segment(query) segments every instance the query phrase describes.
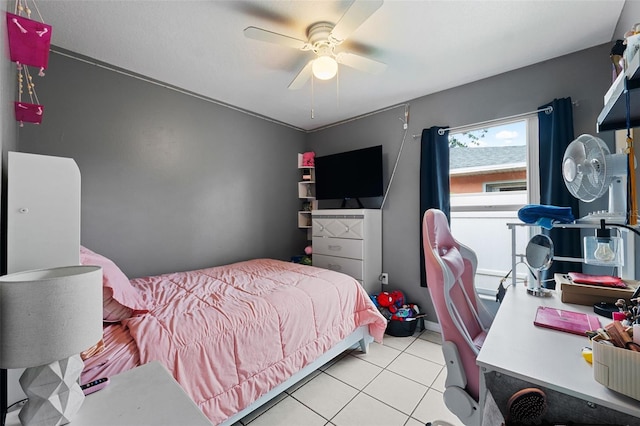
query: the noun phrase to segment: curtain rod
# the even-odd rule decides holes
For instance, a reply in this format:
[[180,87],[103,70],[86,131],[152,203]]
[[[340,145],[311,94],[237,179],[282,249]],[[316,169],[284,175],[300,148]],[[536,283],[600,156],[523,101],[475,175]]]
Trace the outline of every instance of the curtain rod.
[[[447,128],[442,128],[438,130],[438,134],[442,136],[447,130],[451,132],[470,127],[473,127],[490,124],[523,117],[532,115],[541,112],[545,112],[547,115],[553,112],[553,106],[548,106],[548,107],[506,117],[502,118],[494,119],[476,123],[466,125]],[[418,135],[414,134],[413,137],[415,139],[421,138],[421,134]]]

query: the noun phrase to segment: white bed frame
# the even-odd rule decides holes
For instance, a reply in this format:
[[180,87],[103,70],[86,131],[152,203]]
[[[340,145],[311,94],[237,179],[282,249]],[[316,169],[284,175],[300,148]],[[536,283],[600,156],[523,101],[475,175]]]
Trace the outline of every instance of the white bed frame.
[[369,344],[373,341],[373,337],[368,333],[368,326],[361,326],[348,336],[314,361],[293,375],[286,381],[277,386],[244,409],[226,420],[219,426],[228,426],[232,425],[260,407],[287,389],[299,382],[324,365],[348,349],[358,345],[363,353],[367,353]]
[[[64,265],[79,265],[80,229],[80,171],[74,160],[69,158],[13,152],[8,152],[8,202],[7,227],[8,245],[7,249],[9,273]],[[348,349],[359,345],[361,352],[368,353],[368,346],[373,340],[368,331],[368,326],[361,326],[346,338],[314,361],[247,407],[221,424],[225,426],[232,425],[306,377]],[[8,404],[15,402],[25,397],[17,381],[22,370],[9,370],[8,379]]]

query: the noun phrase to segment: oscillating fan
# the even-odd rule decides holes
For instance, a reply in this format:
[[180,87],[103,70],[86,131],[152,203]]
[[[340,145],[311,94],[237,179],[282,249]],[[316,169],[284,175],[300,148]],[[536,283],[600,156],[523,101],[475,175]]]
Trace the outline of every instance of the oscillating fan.
[[578,220],[582,222],[597,222],[601,219],[605,219],[609,222],[626,223],[626,186],[627,158],[626,154],[611,154],[604,141],[591,135],[583,134],[569,144],[565,152],[562,165],[562,173],[567,188],[573,196],[585,202],[591,202],[601,197],[609,188],[609,200],[608,211],[594,212]]

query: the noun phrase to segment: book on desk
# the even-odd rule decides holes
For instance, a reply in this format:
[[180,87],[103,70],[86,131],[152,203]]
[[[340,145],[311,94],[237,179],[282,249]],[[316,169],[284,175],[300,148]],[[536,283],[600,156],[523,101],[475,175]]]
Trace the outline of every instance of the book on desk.
[[534,325],[579,335],[585,335],[586,331],[595,330],[601,327],[599,319],[594,315],[549,307],[539,306],[537,309],[534,321]]

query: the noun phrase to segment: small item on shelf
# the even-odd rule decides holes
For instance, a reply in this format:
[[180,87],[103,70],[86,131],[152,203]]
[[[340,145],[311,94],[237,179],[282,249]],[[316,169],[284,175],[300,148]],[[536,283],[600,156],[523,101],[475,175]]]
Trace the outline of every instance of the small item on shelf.
[[304,152],[302,155],[302,166],[314,167],[315,161],[315,152],[311,151],[312,152]]
[[573,272],[569,272],[567,275],[573,283],[594,285],[607,287],[628,288],[627,284],[620,278],[612,276],[604,275],[596,275],[581,273]]
[[615,43],[611,49],[610,56],[613,66],[613,80],[614,82],[624,69],[624,62],[623,55],[626,48],[626,45],[623,40],[619,39]]

